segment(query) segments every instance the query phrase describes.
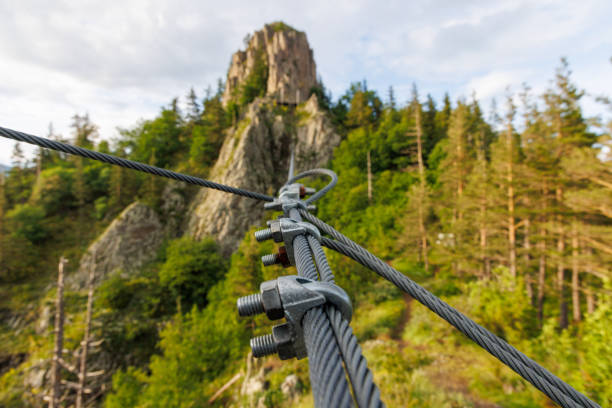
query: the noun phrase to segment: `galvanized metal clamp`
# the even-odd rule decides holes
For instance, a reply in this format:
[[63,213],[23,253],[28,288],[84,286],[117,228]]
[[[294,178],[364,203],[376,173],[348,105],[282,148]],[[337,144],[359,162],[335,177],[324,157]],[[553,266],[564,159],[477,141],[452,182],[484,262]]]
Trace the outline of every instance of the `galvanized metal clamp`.
[[[285,249],[276,254],[267,255],[261,258],[265,266],[279,263],[286,267],[290,265],[295,265],[295,259],[293,245],[293,241],[297,235],[309,234],[313,236],[319,241],[321,241],[321,236],[319,230],[311,223],[298,221],[288,218],[279,218],[279,219],[268,221],[268,228],[263,230],[255,231],[255,239],[260,242],[271,239],[278,243],[284,241]],[[285,254],[287,259],[282,259]]]
[[260,293],[239,298],[237,302],[238,311],[240,316],[249,316],[264,313],[273,321],[285,317],[288,322],[273,327],[272,334],[253,338],[250,342],[254,357],[259,357],[276,353],[283,360],[295,357],[299,359],[306,357],[307,353],[304,338],[302,320],[307,310],[329,303],[335,305],[346,320],[350,322],[352,315],[352,307],[350,299],[344,290],[333,283],[316,281],[302,277],[292,275],[290,276],[282,276],[274,280],[263,282],[260,286]]
[[312,212],[317,207],[313,205],[306,205],[301,199],[307,195],[315,193],[315,189],[307,187],[298,183],[293,183],[282,187],[279,192],[279,198],[274,200],[273,202],[264,203],[264,208],[268,210],[281,211],[286,213],[293,208],[302,208]]

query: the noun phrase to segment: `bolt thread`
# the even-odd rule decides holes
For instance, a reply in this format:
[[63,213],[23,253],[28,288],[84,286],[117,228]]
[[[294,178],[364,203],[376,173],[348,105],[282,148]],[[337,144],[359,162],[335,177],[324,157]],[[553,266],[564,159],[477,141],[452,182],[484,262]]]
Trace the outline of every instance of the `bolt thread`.
[[277,352],[277,347],[276,343],[272,334],[267,334],[267,335],[255,337],[250,340],[250,344],[252,351],[253,357],[261,357],[273,354]]
[[265,267],[266,266],[270,266],[279,263],[279,255],[275,253],[273,254],[269,254],[262,256],[261,260]]
[[259,230],[255,232],[255,239],[259,242],[260,242],[271,239],[272,237],[272,232],[270,228],[266,228],[268,229]]
[[237,300],[237,304],[238,312],[240,316],[251,316],[259,314],[266,312],[265,311],[262,300],[261,294],[257,293],[258,294],[254,294],[242,297]]

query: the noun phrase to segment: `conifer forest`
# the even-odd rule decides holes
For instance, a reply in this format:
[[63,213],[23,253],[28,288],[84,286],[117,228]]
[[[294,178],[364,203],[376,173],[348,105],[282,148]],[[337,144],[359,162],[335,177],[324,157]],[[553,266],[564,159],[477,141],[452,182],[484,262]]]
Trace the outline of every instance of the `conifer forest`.
[[[485,107],[476,96],[447,95],[439,101],[415,83],[409,101],[396,100],[393,89],[371,89],[365,80],[353,82],[343,94],[333,98],[321,80],[287,104],[269,90],[269,63],[255,36],[244,41],[255,62],[249,74],[240,81],[220,80],[203,93],[187,88],[185,95],[171,96],[155,117],[136,121],[113,139],[102,139],[93,115],[74,114],[70,134],[58,134],[51,125],[44,137],[216,181],[241,159],[247,164],[258,149],[242,152],[239,144],[266,128],[261,140],[270,140],[277,130],[289,140],[313,120],[324,120],[337,141],[325,147],[330,153],[320,165],[338,173],[339,184],[317,203],[317,216],[514,346],[603,407],[612,407],[612,144],[612,102],[603,95],[598,99],[604,117],[588,118],[581,107],[585,92],[572,76],[571,62],[561,57],[544,93],[535,93],[527,84],[510,84],[505,99]],[[239,318],[235,299],[258,291],[262,281],[293,272],[277,266],[263,268],[260,257],[275,250],[274,242],[257,243],[252,234],[278,215],[255,203],[258,213],[229,245],[214,234],[201,233],[189,219],[202,198],[199,188],[43,148],[27,157],[16,143],[9,169],[0,173],[0,407],[48,406],[53,394],[62,400],[58,406],[99,407],[313,407],[307,359],[280,361],[278,357],[250,358],[249,338],[270,331],[266,317]],[[355,312],[351,323],[387,407],[553,407],[554,402],[409,296],[360,265],[332,251],[325,250],[337,283],[350,295]],[[252,173],[280,172],[260,193],[276,195],[287,174],[287,165],[263,165]],[[296,155],[298,171],[312,167],[309,152]],[[293,31],[283,23],[275,23],[270,32]],[[322,188],[324,180],[308,179],[308,186]],[[62,324],[59,332],[55,317],[61,313]]]

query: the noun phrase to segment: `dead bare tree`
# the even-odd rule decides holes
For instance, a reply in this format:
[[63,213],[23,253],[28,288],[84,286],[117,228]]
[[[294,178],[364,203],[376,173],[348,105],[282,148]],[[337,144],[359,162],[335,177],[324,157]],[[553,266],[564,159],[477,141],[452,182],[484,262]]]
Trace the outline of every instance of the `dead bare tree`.
[[51,396],[49,400],[49,408],[54,408],[59,406],[59,401],[61,381],[60,368],[62,357],[63,344],[64,308],[63,298],[64,284],[64,268],[68,261],[63,255],[60,259],[58,269],[58,278],[56,304],[55,325],[54,331],[55,341],[52,368],[52,383]]
[[94,289],[94,272],[95,268],[92,266],[89,271],[88,290],[87,308],[84,335],[81,343],[80,364],[80,368],[78,376],[79,381],[77,390],[76,407],[81,408],[83,407],[83,395],[85,391],[85,381],[87,374],[87,360],[89,349],[90,335]]

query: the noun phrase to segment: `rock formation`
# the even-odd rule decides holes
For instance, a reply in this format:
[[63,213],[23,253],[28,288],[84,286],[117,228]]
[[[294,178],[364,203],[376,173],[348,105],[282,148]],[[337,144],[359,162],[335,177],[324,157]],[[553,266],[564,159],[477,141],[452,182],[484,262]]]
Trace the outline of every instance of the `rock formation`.
[[249,42],[246,50],[236,52],[233,56],[227,77],[226,86],[222,99],[224,107],[240,89],[240,87],[252,73],[258,61],[259,53],[264,53],[264,60],[267,64],[267,83],[266,96],[272,97],[279,103],[298,104],[308,100],[311,88],[316,85],[316,69],[312,50],[309,46],[305,33],[297,31],[281,22],[271,24],[268,24],[261,30],[254,33]]
[[[265,99],[258,99],[250,105],[244,118],[229,133],[223,145],[218,159],[211,173],[211,178],[216,181],[250,190],[274,195],[286,180],[291,149],[294,148],[296,153],[296,171],[325,165],[331,158],[333,149],[341,139],[333,130],[326,116],[319,108],[314,94],[305,105],[299,106],[295,113],[286,113],[281,107],[274,111],[274,103]],[[247,230],[261,219],[264,213],[263,202],[253,200],[213,190],[202,189],[197,196],[188,222],[188,234],[200,239],[209,234],[218,241],[224,253],[228,254],[235,250]]]
[[[314,95],[309,97],[310,90],[316,83],[315,64],[305,34],[294,30],[281,23],[274,23],[253,34],[246,51],[239,51],[234,56],[229,70],[224,97],[225,104],[230,100],[233,92],[241,86],[252,70],[258,50],[265,49],[268,65],[267,97],[255,99],[248,107],[241,120],[229,130],[217,161],[210,174],[210,179],[229,185],[274,195],[286,180],[290,153],[293,148],[296,154],[296,171],[323,166],[331,159],[333,149],[340,143],[340,137],[335,133],[329,120],[320,108]],[[246,231],[260,220],[264,212],[262,202],[231,195],[217,191],[202,189],[194,200],[188,222],[187,233],[199,239],[209,234],[218,241],[224,253],[228,254],[235,250]],[[282,104],[301,103],[295,107]]]
[[102,277],[118,270],[130,271],[153,259],[164,237],[164,230],[158,216],[154,210],[137,201],[126,208],[108,227],[105,231],[89,248],[86,254],[82,257],[78,272],[69,278],[69,283],[81,288],[86,285],[89,269],[95,268],[96,277]]

